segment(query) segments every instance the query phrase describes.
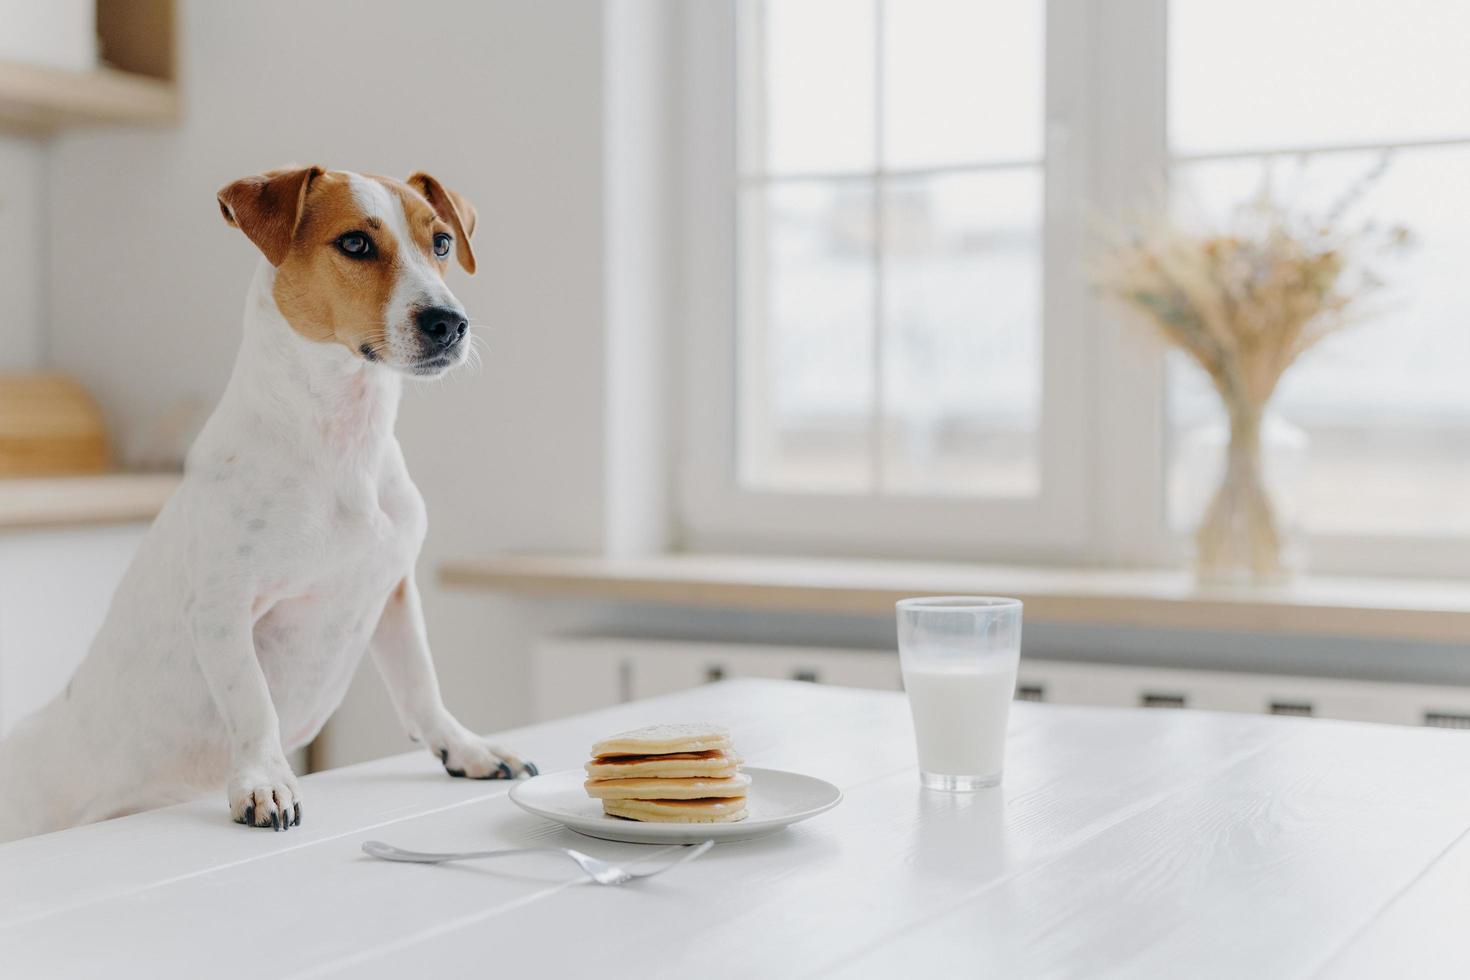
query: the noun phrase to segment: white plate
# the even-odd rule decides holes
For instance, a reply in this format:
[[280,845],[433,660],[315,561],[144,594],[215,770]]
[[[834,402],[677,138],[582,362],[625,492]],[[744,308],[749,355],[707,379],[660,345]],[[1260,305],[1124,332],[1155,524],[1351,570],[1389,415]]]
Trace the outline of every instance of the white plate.
[[642,822],[604,815],[601,802],[587,796],[584,785],[587,776],[583,770],[566,770],[516,782],[508,794],[511,800],[526,811],[557,822],[581,834],[607,840],[640,843],[689,843],[712,839],[718,841],[745,840],[764,836],[833,808],[843,799],[841,789],[823,780],[789,771],[758,768],[741,768],[752,780],[747,799],[748,816],[739,822],[690,824]]

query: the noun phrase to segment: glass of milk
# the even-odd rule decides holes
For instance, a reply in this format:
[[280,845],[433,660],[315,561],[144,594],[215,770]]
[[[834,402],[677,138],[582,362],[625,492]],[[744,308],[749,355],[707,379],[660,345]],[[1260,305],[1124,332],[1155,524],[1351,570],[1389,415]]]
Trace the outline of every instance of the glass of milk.
[[907,599],[897,602],[897,628],[902,671],[914,722],[922,785],[932,789],[967,792],[1001,783],[1008,711],[1014,695],[1021,639],[1022,603],[1017,599],[988,597],[936,597]]

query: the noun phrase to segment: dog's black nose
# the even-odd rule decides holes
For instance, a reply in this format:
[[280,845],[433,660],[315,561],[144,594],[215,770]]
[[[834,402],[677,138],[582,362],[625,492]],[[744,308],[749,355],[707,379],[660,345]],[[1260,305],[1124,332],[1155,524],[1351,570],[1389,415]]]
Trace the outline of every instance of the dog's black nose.
[[461,339],[467,330],[467,322],[463,313],[457,310],[441,307],[430,307],[422,310],[416,315],[416,322],[419,329],[428,339],[444,349]]

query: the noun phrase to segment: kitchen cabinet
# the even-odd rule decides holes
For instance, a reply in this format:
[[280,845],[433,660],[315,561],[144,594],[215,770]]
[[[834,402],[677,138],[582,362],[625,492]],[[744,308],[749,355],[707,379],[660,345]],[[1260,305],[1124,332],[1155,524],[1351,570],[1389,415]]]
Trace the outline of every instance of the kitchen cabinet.
[[149,526],[145,521],[125,523],[27,529],[0,529],[0,736],[59,692],[85,655],[104,618],[112,596]]

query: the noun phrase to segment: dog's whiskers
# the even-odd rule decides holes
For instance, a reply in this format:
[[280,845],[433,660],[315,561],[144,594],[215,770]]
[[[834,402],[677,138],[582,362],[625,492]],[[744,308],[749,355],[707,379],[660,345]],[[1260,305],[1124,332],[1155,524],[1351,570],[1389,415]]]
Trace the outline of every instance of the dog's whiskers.
[[468,337],[468,344],[465,363],[470,370],[477,371],[483,367],[482,349],[486,342],[478,334],[470,333]]

